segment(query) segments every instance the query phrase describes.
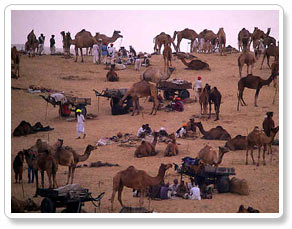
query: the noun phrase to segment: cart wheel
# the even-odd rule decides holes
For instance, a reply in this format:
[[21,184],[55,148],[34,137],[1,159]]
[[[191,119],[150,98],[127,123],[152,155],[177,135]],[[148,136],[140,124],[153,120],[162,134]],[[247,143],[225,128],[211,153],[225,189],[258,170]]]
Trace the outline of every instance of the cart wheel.
[[219,176],[217,179],[216,186],[217,184],[217,189],[219,193],[225,193],[230,191],[230,180],[228,176]]
[[84,117],[86,117],[87,111],[86,107],[84,106],[80,107],[77,107],[75,110],[75,117],[77,117],[77,112],[76,111],[77,109],[81,109],[81,113],[82,113]]
[[164,90],[164,94],[163,92],[164,96],[164,98],[167,100],[171,100],[170,97],[175,95],[174,91],[170,89],[168,90]]
[[46,197],[46,198],[43,199],[41,203],[41,212],[44,213],[54,213],[56,212],[56,208],[55,204],[51,199]]
[[190,94],[188,90],[184,89],[185,90],[182,90],[179,92],[179,96],[181,99],[185,99],[190,97]]

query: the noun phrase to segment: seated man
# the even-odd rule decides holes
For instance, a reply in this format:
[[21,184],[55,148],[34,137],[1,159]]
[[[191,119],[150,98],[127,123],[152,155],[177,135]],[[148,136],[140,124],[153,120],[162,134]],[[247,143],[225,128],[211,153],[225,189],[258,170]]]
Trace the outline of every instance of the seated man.
[[183,123],[183,126],[179,128],[176,132],[176,137],[178,138],[182,138],[186,136],[187,131],[186,130],[187,126],[186,122],[184,125]]
[[179,188],[178,180],[176,179],[173,180],[174,183],[169,186],[170,194],[170,196],[175,196],[177,194],[178,186]]

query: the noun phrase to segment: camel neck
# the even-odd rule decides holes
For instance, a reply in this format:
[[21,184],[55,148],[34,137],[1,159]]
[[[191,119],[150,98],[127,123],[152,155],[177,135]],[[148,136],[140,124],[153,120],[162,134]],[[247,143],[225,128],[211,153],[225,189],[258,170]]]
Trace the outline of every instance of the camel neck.
[[157,139],[158,137],[159,136],[155,135],[153,140],[152,145],[155,147],[157,143]]
[[197,124],[197,125],[200,131],[203,135],[206,135],[206,133],[204,129],[202,124],[201,123]]
[[273,73],[267,80],[263,80],[262,83],[262,85],[268,85],[272,82],[273,78]]
[[181,60],[184,65],[188,66],[189,63],[186,62],[184,58],[179,59]]

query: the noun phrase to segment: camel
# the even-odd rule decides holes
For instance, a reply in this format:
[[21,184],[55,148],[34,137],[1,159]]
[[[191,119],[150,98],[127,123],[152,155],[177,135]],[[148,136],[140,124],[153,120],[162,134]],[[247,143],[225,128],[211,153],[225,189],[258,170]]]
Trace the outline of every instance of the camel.
[[136,110],[138,115],[140,111],[139,102],[139,98],[151,96],[153,97],[153,106],[152,110],[150,114],[151,114],[155,115],[157,111],[159,103],[158,100],[157,95],[157,91],[156,86],[144,80],[141,81],[136,83],[135,82],[132,86],[126,93],[120,101],[119,104],[121,107],[123,103],[127,98],[129,96],[131,96],[134,104],[134,107],[132,115],[133,117],[135,113]]
[[274,77],[274,82],[275,92],[273,100],[273,105],[275,102],[276,96],[278,92],[279,87],[278,82],[276,78],[279,74],[279,61],[277,60],[272,64],[271,69],[271,73]]
[[208,90],[210,90],[210,87],[207,83],[206,85],[202,91],[199,97],[199,101],[201,109],[201,115],[206,114],[207,114],[207,111],[209,99],[209,95]]
[[169,142],[164,152],[164,156],[166,157],[167,156],[175,156],[179,154],[178,146],[176,142],[175,134],[173,134],[171,138],[171,142]]
[[155,43],[154,48],[154,52],[156,52],[159,56],[160,54],[162,45],[164,45],[164,47],[167,45],[171,46],[171,44],[173,45],[175,50],[177,51],[177,49],[175,44],[173,40],[170,35],[167,34],[163,32],[161,32],[161,33],[153,38],[153,42]]
[[251,35],[249,31],[244,28],[239,32],[238,37],[238,49],[239,53],[241,48],[242,52],[244,49],[248,49],[249,50],[250,41],[251,39]]
[[15,68],[14,73],[15,77],[18,78],[20,77],[19,69],[20,59],[20,52],[16,49],[15,45],[12,49],[11,47],[11,59],[13,62],[14,70]]
[[219,30],[217,34],[219,45],[220,54],[222,57],[224,50],[225,52],[226,39],[226,35],[223,28],[219,28]]
[[247,74],[249,74],[249,66],[251,66],[251,75],[252,73],[252,72],[254,65],[256,61],[254,54],[250,53],[252,52],[247,51],[247,49],[243,49],[242,54],[238,57],[238,61],[239,73],[241,79],[242,73],[242,69],[245,63],[247,66]]
[[242,106],[245,105],[246,107],[246,104],[244,100],[243,99],[243,94],[244,88],[255,89],[256,89],[254,105],[257,107],[257,99],[260,91],[262,87],[266,85],[270,85],[271,81],[273,80],[275,76],[272,73],[271,76],[266,80],[265,80],[258,76],[254,76],[250,74],[245,77],[241,78],[238,82],[238,98],[237,111],[239,111],[239,104],[240,102]]
[[38,211],[40,210],[40,206],[39,206],[31,199],[30,198],[24,201],[18,199],[14,196],[12,196],[11,199],[11,213],[23,213],[31,211]]
[[201,149],[198,154],[198,156],[201,160],[203,163],[208,164],[212,166],[218,167],[219,164],[221,164],[224,154],[229,151],[226,147],[219,147],[219,152],[218,156],[217,153],[211,146],[207,145]]
[[115,65],[112,65],[110,70],[107,72],[106,79],[107,81],[114,82],[119,81],[119,78],[117,74],[114,70],[115,69]]
[[269,63],[270,56],[274,56],[275,57],[275,61],[277,61],[279,58],[279,47],[274,45],[270,45],[267,49],[265,49],[263,58],[260,69],[262,69],[263,63],[266,56],[267,58],[267,63],[269,67],[270,69],[271,67]]
[[90,48],[93,46],[95,39],[91,34],[91,33],[83,29],[75,35],[75,40],[71,40],[71,44],[75,45],[75,56],[76,54],[75,62],[77,62],[78,56],[78,49],[80,49],[81,57],[81,62],[83,62],[83,53],[82,48]]
[[150,67],[145,70],[141,76],[141,80],[144,80],[149,82],[158,83],[161,81],[168,80],[173,72],[174,72],[175,68],[173,68],[169,67],[167,72],[166,74],[160,71],[158,68]]
[[261,30],[257,28],[259,27],[255,27],[253,33],[251,35],[251,40],[254,41],[261,39],[261,38],[264,39],[269,36],[271,28],[269,28],[267,29],[267,33],[265,33]]
[[71,175],[71,184],[73,184],[74,175],[75,169],[78,163],[86,161],[89,157],[91,153],[91,151],[95,150],[97,148],[96,146],[88,145],[85,150],[84,154],[82,155],[77,154],[75,150],[68,146],[63,146],[63,141],[62,139],[58,139],[57,143],[54,145],[55,151],[54,157],[58,164],[64,166],[68,166],[68,172],[67,183],[65,184],[69,184],[70,177]]
[[96,41],[97,39],[97,42],[100,38],[102,41],[102,43],[106,43],[107,44],[115,42],[118,38],[124,38],[122,37],[124,36],[120,35],[121,31],[118,31],[114,30],[112,37],[109,37],[103,34],[97,33],[96,34],[94,37]]
[[138,158],[150,156],[154,156],[158,153],[155,150],[159,133],[160,132],[154,132],[154,138],[152,142],[153,143],[148,142],[143,139],[140,146],[139,145],[135,151],[134,156]]
[[71,39],[72,41],[71,37],[70,32],[65,33],[65,31],[62,31],[61,34],[63,38],[62,43],[63,41],[63,47],[64,55],[69,57],[70,55],[70,51]]
[[241,150],[246,150],[247,146],[247,138],[246,136],[238,135],[237,136],[231,139],[226,142],[225,147],[226,147],[230,150],[232,151]]
[[202,139],[213,140],[227,140],[231,139],[231,137],[229,133],[224,129],[223,130],[222,126],[218,126],[215,128],[210,129],[209,131],[205,131],[201,122],[196,122],[195,124],[199,129],[200,131],[203,135]]
[[266,165],[265,159],[265,155],[266,147],[268,147],[268,154],[271,153],[271,163],[272,161],[272,150],[271,145],[273,141],[275,136],[277,133],[279,129],[279,125],[278,127],[271,129],[270,136],[268,137],[265,133],[264,131],[258,129],[260,128],[257,127],[256,126],[252,132],[248,134],[247,138],[247,142],[246,161],[246,165],[248,165],[248,152],[250,149],[251,153],[251,157],[254,165],[255,163],[255,161],[253,157],[253,147],[256,146],[258,147],[258,159],[257,166],[259,166],[260,154],[261,147],[264,146],[263,155],[263,165]]
[[208,64],[198,59],[192,60],[188,63],[183,57],[179,57],[179,58],[182,62],[182,63],[188,67],[187,69],[194,70],[211,70]]
[[173,40],[174,41],[177,35],[177,43],[176,48],[177,46],[176,51],[179,52],[180,50],[180,45],[181,41],[183,38],[186,39],[191,40],[191,49],[190,51],[192,54],[193,50],[193,44],[196,38],[198,38],[198,35],[194,30],[186,28],[184,30],[180,31],[174,31]]
[[41,184],[43,189],[44,187],[44,171],[46,171],[48,177],[49,183],[49,188],[53,188],[57,187],[56,177],[56,173],[58,169],[58,164],[55,159],[54,157],[49,150],[40,151],[36,150],[38,149],[34,146],[29,149],[30,150],[24,151],[26,158],[31,158],[28,160],[30,164],[29,166],[33,168],[34,176],[35,174],[36,184],[36,190],[35,197],[37,197],[37,189],[39,188],[38,177],[38,172],[40,169],[41,175]]
[[271,45],[276,45],[274,46],[278,45],[276,43],[276,39],[274,37],[268,36],[266,37],[265,37],[263,42],[265,47],[269,47]]
[[217,41],[217,37],[218,38],[216,34],[211,30],[204,29],[198,36],[200,42],[201,37],[202,38],[204,38],[205,43],[211,43],[211,52],[213,52],[213,50],[215,47]]
[[172,51],[170,45],[166,44],[164,47],[163,53],[164,63],[164,72],[166,72],[169,67],[172,67],[172,62],[171,64],[172,56]]
[[211,116],[211,107],[212,103],[214,104],[214,108],[216,113],[216,117],[215,121],[219,120],[219,114],[220,110],[221,98],[222,97],[220,92],[219,91],[216,87],[212,88],[211,90],[207,90],[209,93],[208,99],[209,107],[209,113],[208,120]]
[[126,169],[117,173],[113,178],[113,192],[111,198],[111,209],[113,212],[113,206],[115,194],[118,190],[118,199],[122,207],[124,207],[123,203],[122,202],[121,196],[123,189],[124,186],[130,188],[140,191],[140,207],[142,207],[144,200],[144,198],[147,187],[156,185],[160,184],[164,181],[165,171],[172,167],[172,164],[164,164],[162,163],[159,168],[158,173],[156,177],[153,177],[147,174],[145,171],[141,170],[137,170],[134,166],[130,166]]
[[39,43],[34,33],[34,30],[33,30],[28,34],[27,38],[27,42],[25,44],[25,49],[28,53],[29,51],[29,58],[31,55],[31,50],[32,52],[32,57],[36,56],[35,55],[35,49],[36,51],[36,48],[38,53],[38,49]]

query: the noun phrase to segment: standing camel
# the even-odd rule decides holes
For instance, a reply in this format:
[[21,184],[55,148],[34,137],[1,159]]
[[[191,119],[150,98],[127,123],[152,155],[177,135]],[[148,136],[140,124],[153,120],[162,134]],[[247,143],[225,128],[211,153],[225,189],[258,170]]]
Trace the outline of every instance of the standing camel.
[[201,115],[206,114],[207,114],[208,103],[209,101],[209,95],[210,87],[207,83],[199,96],[199,101],[201,109]]
[[172,51],[170,45],[166,44],[164,47],[163,55],[164,61],[164,72],[166,73],[168,68],[171,67],[172,67],[172,62],[171,64],[172,56]]
[[20,58],[20,52],[16,49],[15,45],[12,49],[11,47],[11,60],[13,61],[13,65],[15,70],[13,74],[14,74],[16,78],[19,78],[20,76],[19,70]]
[[254,54],[253,54],[250,52],[245,48],[242,53],[238,58],[238,63],[239,71],[240,79],[242,75],[242,69],[245,63],[247,66],[247,74],[249,74],[249,66],[251,66],[251,75],[252,73],[252,72],[254,65],[256,61]]
[[241,48],[242,51],[245,49],[249,50],[250,42],[251,39],[251,35],[249,31],[244,28],[239,32],[238,37],[238,49],[239,53]]
[[96,34],[94,37],[97,41],[101,39],[102,43],[106,43],[107,44],[115,42],[118,38],[124,38],[122,37],[124,36],[120,35],[121,31],[118,31],[114,30],[112,37],[109,37],[103,34],[97,33]]
[[[198,37],[200,42],[201,38],[204,38],[205,43],[207,44],[211,44],[211,51],[212,53],[215,48],[216,44],[216,43],[218,40],[217,34],[216,34],[211,30],[204,29],[201,33],[199,33]],[[210,51],[210,48],[207,49]],[[208,46],[210,45],[206,45]]]
[[257,166],[259,166],[260,155],[261,147],[264,146],[263,155],[263,164],[266,165],[265,158],[265,151],[267,146],[268,148],[268,154],[271,153],[271,163],[272,161],[272,152],[271,145],[273,141],[275,136],[277,133],[279,129],[279,126],[275,128],[272,128],[271,130],[269,138],[265,133],[265,132],[258,129],[256,126],[252,132],[248,134],[247,138],[247,142],[246,161],[246,165],[248,165],[248,152],[250,149],[251,153],[251,157],[254,165],[255,163],[255,161],[253,155],[253,150],[254,146],[257,146],[258,148],[258,159]]
[[176,45],[175,44],[173,40],[170,35],[167,34],[163,32],[161,32],[161,33],[153,38],[153,42],[155,43],[154,48],[154,52],[156,52],[159,56],[161,52],[161,48],[163,44],[165,48],[166,44],[167,45],[171,46],[171,43],[176,51],[177,51]]
[[149,176],[145,171],[141,170],[137,170],[134,166],[130,166],[126,169],[117,173],[114,177],[113,180],[113,192],[111,198],[111,209],[113,212],[113,206],[115,194],[118,190],[118,199],[122,207],[124,207],[121,197],[124,186],[130,188],[140,191],[140,207],[142,207],[144,200],[144,198],[147,187],[156,185],[160,184],[164,181],[165,171],[173,166],[170,164],[161,164],[159,168],[158,173],[156,177]]
[[72,40],[70,32],[64,33],[66,32],[62,31],[61,34],[63,38],[62,43],[63,41],[63,49],[64,55],[65,57],[69,57],[70,56],[70,52],[71,40]]
[[25,50],[29,53],[29,57],[31,57],[31,51],[32,53],[32,57],[36,56],[35,55],[35,51],[36,49],[38,53],[38,49],[39,43],[34,33],[34,30],[33,30],[28,34],[27,38],[27,42],[25,44]]
[[223,28],[219,28],[219,30],[217,34],[219,45],[220,54],[222,57],[223,52],[225,51],[226,39],[226,35]]
[[71,178],[71,184],[73,184],[74,175],[75,169],[78,163],[86,161],[89,157],[91,153],[91,151],[95,150],[97,148],[96,146],[88,145],[85,150],[84,154],[82,155],[77,154],[75,150],[68,146],[63,146],[63,141],[62,139],[58,139],[58,141],[55,145],[55,152],[54,156],[58,164],[64,166],[68,166],[68,170],[67,183],[65,184],[69,184],[70,176]]
[[184,30],[180,31],[174,31],[173,40],[174,41],[177,35],[177,46],[176,44],[177,50],[175,51],[180,52],[180,45],[181,41],[183,38],[186,39],[191,40],[191,46],[190,51],[192,54],[193,50],[193,44],[196,38],[198,38],[198,35],[194,30],[186,28]]
[[275,57],[275,61],[277,61],[279,57],[279,47],[274,45],[270,45],[269,47],[265,49],[263,58],[260,69],[262,69],[262,68],[264,61],[265,57],[267,57],[267,63],[269,67],[270,69],[271,67],[269,63],[270,56],[274,56]]
[[208,119],[210,119],[211,115],[211,106],[212,102],[214,104],[214,108],[216,113],[216,117],[215,121],[219,120],[219,114],[220,110],[221,98],[222,97],[220,92],[219,91],[216,87],[215,87],[211,89],[209,93],[208,99],[209,107],[209,114]]
[[78,49],[80,50],[81,56],[81,62],[83,62],[83,53],[82,48],[90,48],[93,46],[95,38],[91,35],[92,34],[84,29],[83,29],[75,35],[75,40],[73,40],[72,39],[71,44],[75,45],[75,56],[76,54],[75,62],[77,62],[78,56]]
[[133,100],[134,106],[132,117],[135,113],[136,110],[138,115],[140,111],[139,101],[139,97],[140,98],[151,96],[153,97],[153,106],[152,110],[150,114],[151,114],[155,115],[157,111],[159,103],[158,102],[157,93],[157,89],[155,85],[148,82],[144,80],[141,81],[133,84],[133,85],[126,93],[120,101],[119,104],[121,107],[124,101],[125,101],[127,97],[131,96]]
[[277,60],[272,64],[271,69],[271,73],[274,77],[274,82],[275,92],[273,100],[273,105],[275,102],[276,96],[278,92],[279,87],[278,82],[276,77],[279,76],[279,61]]
[[245,77],[241,78],[238,82],[238,98],[237,111],[239,111],[239,104],[240,102],[242,106],[245,105],[246,107],[246,104],[244,100],[243,99],[243,94],[244,88],[255,89],[256,89],[256,91],[254,104],[257,108],[257,99],[260,91],[262,87],[266,85],[270,85],[271,81],[273,80],[275,76],[272,73],[271,76],[266,80],[265,80],[258,76],[254,76],[250,74]]

